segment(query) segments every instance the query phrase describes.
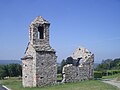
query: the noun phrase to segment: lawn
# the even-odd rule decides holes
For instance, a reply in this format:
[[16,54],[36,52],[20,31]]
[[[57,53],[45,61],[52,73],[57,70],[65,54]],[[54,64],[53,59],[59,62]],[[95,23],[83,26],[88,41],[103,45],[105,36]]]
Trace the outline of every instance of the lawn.
[[13,90],[120,90],[118,89],[117,88],[110,85],[104,83],[98,80],[83,81],[81,82],[74,83],[70,83],[62,84],[53,86],[38,88],[23,88],[21,82],[22,81],[15,78],[11,78],[7,80],[1,80],[2,84],[3,84],[8,87],[12,89]]

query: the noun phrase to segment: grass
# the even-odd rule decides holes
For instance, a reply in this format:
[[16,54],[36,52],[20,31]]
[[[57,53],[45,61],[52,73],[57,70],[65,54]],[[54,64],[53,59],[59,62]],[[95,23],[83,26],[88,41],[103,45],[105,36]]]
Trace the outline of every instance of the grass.
[[98,80],[83,81],[81,82],[74,83],[70,83],[62,84],[53,86],[38,88],[39,87],[35,88],[23,88],[21,82],[22,81],[15,78],[11,78],[7,80],[1,80],[2,84],[6,85],[8,87],[13,90],[119,90],[117,88],[110,85],[104,83]]
[[57,79],[58,81],[62,81],[62,74],[57,74]]

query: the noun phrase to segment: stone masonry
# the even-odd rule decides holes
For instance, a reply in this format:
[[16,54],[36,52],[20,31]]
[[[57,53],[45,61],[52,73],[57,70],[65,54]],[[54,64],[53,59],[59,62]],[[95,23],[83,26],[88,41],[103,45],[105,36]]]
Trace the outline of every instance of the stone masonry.
[[49,43],[49,29],[50,23],[44,19],[40,16],[39,16],[30,24],[29,33],[29,42],[25,52],[25,54],[23,58],[21,58],[22,60],[22,72],[23,74],[22,79],[22,83],[24,87],[30,87],[43,86],[52,85],[56,83],[57,79],[57,66],[56,61],[57,57],[55,53],[57,53],[52,48]]
[[[63,77],[62,83],[63,82],[75,82],[79,81],[92,79],[94,76],[93,77],[93,72],[94,66],[93,68],[94,60],[94,54],[93,54],[85,48],[81,47],[83,48],[77,48],[75,52],[74,52],[72,56],[71,54],[71,58],[70,61],[72,58],[73,62],[73,63],[70,64],[70,63],[64,66],[62,71]],[[80,60],[79,64],[76,66],[75,66],[74,62],[77,62],[78,64],[78,60]]]

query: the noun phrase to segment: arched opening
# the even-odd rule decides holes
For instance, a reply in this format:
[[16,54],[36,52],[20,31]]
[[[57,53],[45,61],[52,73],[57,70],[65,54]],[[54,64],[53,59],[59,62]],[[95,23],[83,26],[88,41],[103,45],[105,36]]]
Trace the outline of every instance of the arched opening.
[[41,26],[39,26],[38,29],[38,39],[44,39],[44,28]]

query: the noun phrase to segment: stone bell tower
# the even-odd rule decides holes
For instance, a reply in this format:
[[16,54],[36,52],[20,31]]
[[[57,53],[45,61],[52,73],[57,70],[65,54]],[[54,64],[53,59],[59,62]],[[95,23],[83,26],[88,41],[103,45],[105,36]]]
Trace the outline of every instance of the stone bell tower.
[[57,53],[52,48],[49,43],[49,29],[50,23],[44,19],[40,16],[39,16],[30,24],[29,33],[29,42],[25,52],[25,54],[23,58],[21,58],[22,60],[23,68],[22,66],[23,80],[22,82],[24,87],[29,87],[44,86],[48,85],[55,84],[57,80],[57,67],[56,60],[57,58],[55,53]]

